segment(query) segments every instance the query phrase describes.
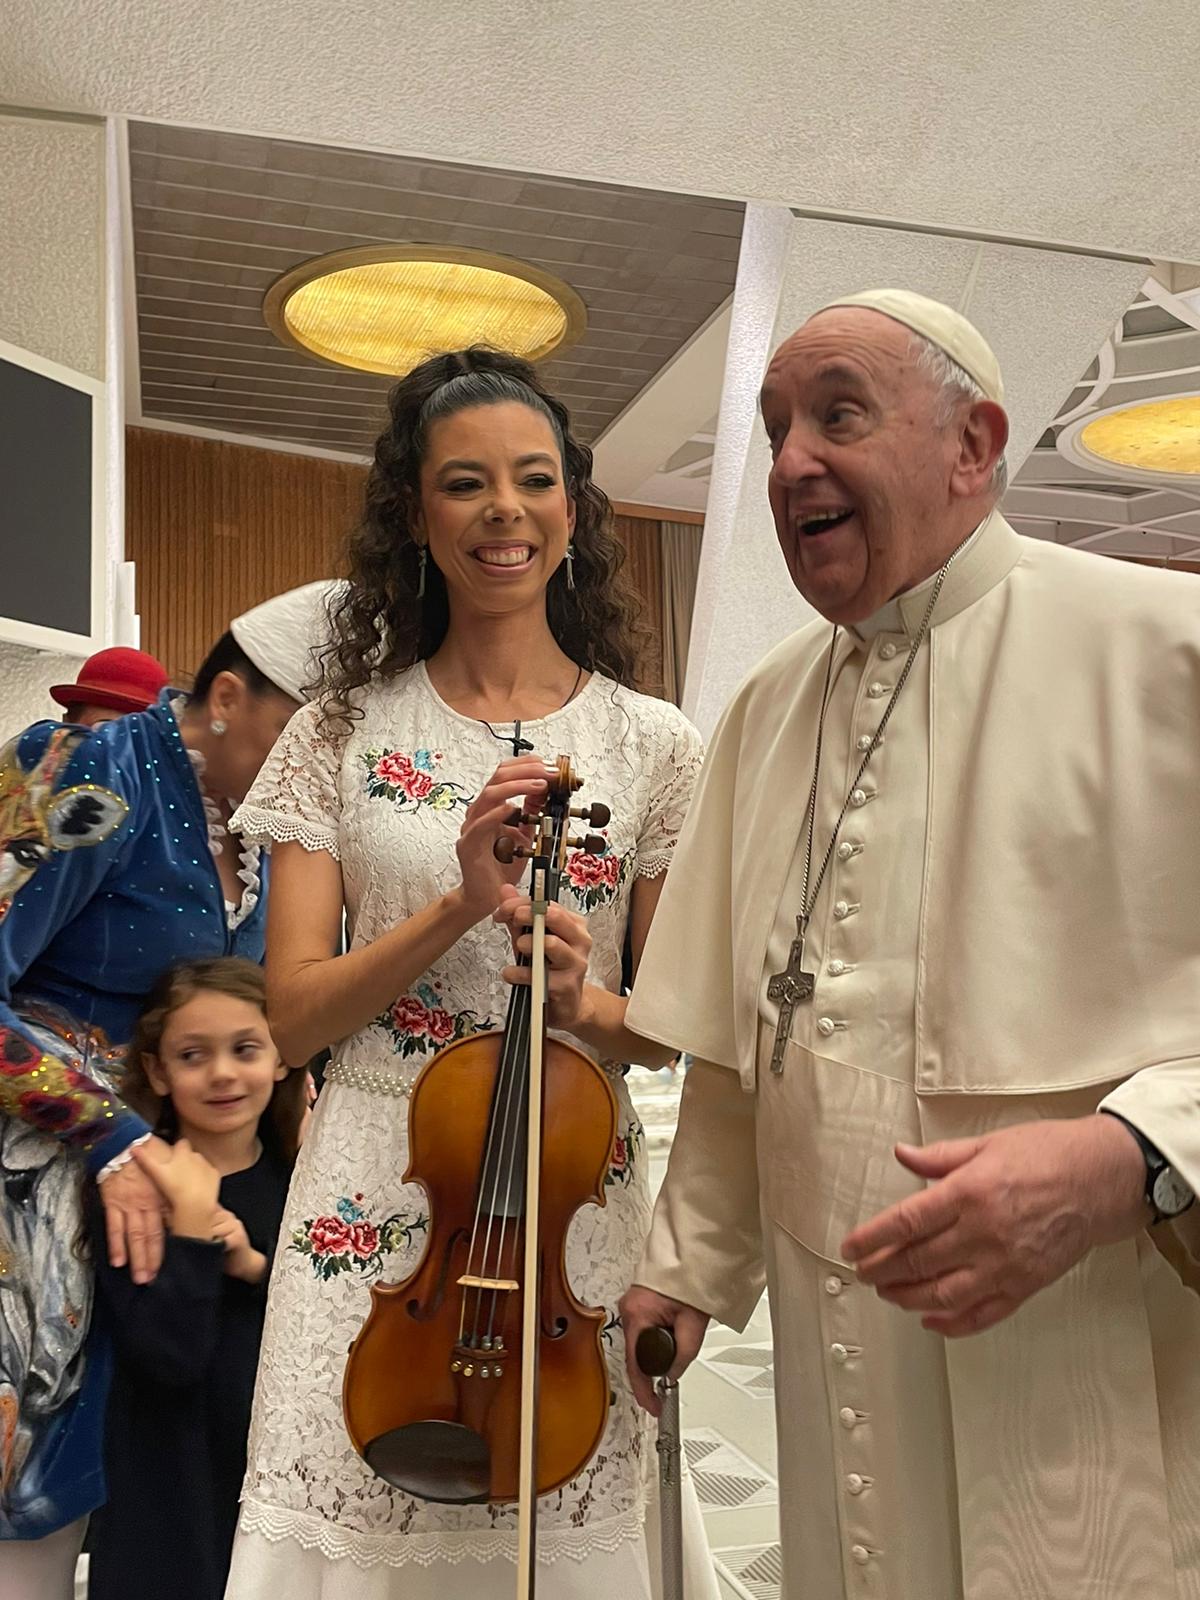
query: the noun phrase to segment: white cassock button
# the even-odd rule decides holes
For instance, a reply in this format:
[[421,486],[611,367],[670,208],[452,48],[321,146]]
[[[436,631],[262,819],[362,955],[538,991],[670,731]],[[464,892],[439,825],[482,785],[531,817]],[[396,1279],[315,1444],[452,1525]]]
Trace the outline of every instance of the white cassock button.
[[844,841],[838,845],[836,854],[839,860],[844,862],[850,859],[855,853],[856,848],[854,844],[848,841]]
[[866,1486],[864,1478],[860,1475],[856,1473],[852,1473],[847,1476],[846,1486],[849,1493],[853,1496],[857,1496],[863,1493]]
[[834,959],[828,963],[828,972],[834,976],[841,976],[846,970],[845,963],[839,959]]
[[883,660],[891,660],[895,658],[898,653],[898,646],[890,640],[882,644],[880,650],[880,655]]
[[864,1546],[856,1544],[851,1548],[851,1554],[854,1561],[861,1566],[867,1564],[870,1559],[870,1551]]
[[857,1425],[859,1419],[853,1408],[845,1407],[839,1411],[839,1419],[843,1427],[848,1430],[854,1429]]
[[850,802],[853,807],[858,808],[862,806],[867,802],[868,796],[866,791],[860,788],[857,788],[852,791],[850,798]]
[[836,1364],[843,1365],[849,1360],[849,1352],[846,1346],[840,1343],[834,1343],[831,1347],[831,1355],[833,1360]]
[[842,920],[848,916],[849,912],[849,904],[844,900],[840,900],[835,903],[834,910],[834,915],[837,920]]
[[823,1017],[818,1020],[817,1026],[818,1031],[822,1036],[827,1038],[833,1035],[836,1030],[836,1025],[832,1018]]
[[856,747],[859,752],[865,753],[871,746],[874,736],[869,734],[864,733],[857,738],[856,743]]
[[837,1275],[830,1275],[824,1282],[824,1289],[827,1294],[835,1297],[841,1294],[844,1286],[842,1280]]
[[868,697],[876,699],[883,697],[887,692],[887,685],[875,680],[869,685],[867,691]]

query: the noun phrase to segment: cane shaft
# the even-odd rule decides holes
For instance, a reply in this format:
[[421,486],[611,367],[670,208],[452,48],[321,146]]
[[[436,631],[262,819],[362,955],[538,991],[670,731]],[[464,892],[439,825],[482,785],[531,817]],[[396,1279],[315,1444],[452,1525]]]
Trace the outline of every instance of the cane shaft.
[[659,1463],[662,1577],[663,1600],[683,1600],[682,1505],[681,1485],[683,1468],[678,1384],[662,1378],[656,1386],[662,1403],[657,1444]]

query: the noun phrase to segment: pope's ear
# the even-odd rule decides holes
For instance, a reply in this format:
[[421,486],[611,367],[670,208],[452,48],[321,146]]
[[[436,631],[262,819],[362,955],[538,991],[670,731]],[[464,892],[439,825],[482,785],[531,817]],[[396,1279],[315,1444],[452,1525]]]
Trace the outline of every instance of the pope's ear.
[[983,399],[972,404],[966,413],[961,426],[952,476],[952,486],[963,498],[973,498],[987,491],[992,484],[997,466],[1003,456],[1009,438],[1009,423],[1004,409],[994,401]]

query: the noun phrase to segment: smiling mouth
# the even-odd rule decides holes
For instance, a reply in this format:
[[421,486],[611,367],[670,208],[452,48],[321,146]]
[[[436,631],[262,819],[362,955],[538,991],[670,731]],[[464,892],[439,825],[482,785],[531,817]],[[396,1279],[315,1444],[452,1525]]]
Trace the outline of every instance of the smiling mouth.
[[854,514],[852,508],[834,508],[826,510],[810,512],[795,519],[795,525],[800,534],[806,537],[824,533],[842,525]]
[[485,566],[500,567],[517,567],[525,565],[532,559],[533,549],[527,545],[501,547],[479,547],[472,552],[473,558]]
[[234,1096],[209,1100],[206,1104],[219,1108],[240,1104],[246,1097],[245,1096]]

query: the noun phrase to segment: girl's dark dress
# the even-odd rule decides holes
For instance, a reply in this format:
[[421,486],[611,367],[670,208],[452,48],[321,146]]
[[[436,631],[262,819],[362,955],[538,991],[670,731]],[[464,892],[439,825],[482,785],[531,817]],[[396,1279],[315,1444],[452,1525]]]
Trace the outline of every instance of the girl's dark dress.
[[[151,1285],[135,1286],[126,1270],[108,1266],[102,1213],[94,1207],[92,1235],[98,1282],[98,1310],[115,1348],[115,1367],[106,1426],[105,1467],[109,1497],[90,1538],[89,1600],[223,1600],[236,1525],[266,1297],[266,1279],[254,1287],[224,1274],[221,1245],[170,1236],[160,1274]],[[288,1166],[265,1151],[253,1167],[221,1180],[220,1204],[241,1219],[252,1245],[272,1261],[289,1182]]]

